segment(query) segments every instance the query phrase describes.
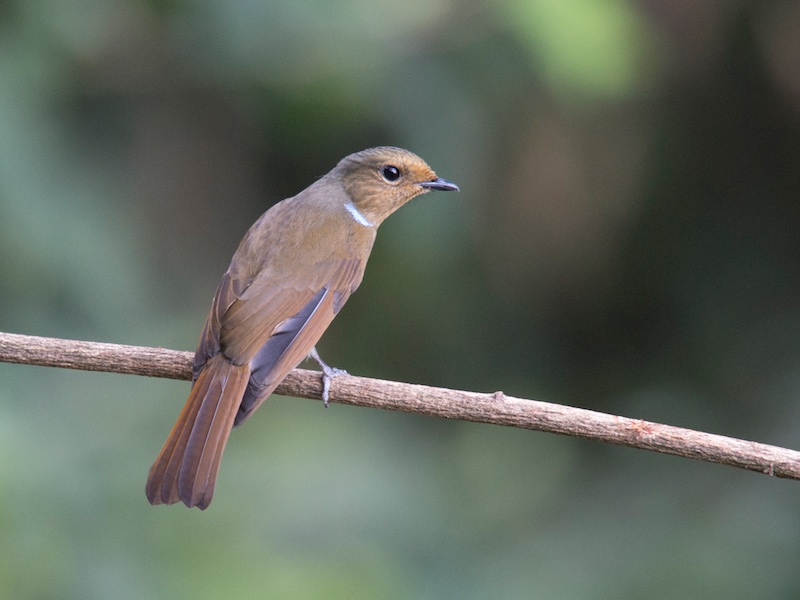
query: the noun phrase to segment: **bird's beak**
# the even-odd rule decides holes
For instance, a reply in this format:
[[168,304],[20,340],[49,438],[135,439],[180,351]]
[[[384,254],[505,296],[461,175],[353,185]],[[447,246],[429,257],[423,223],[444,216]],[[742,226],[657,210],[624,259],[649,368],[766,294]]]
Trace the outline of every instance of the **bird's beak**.
[[425,188],[434,190],[445,191],[460,191],[459,187],[455,184],[441,178],[438,178],[433,180],[421,182],[420,185]]

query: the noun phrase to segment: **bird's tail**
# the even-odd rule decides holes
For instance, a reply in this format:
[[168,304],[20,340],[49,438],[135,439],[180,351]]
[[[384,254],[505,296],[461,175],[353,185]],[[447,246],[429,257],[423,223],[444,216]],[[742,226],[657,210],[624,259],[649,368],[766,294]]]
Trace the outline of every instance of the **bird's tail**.
[[171,504],[182,501],[189,507],[198,506],[201,510],[206,508],[211,501],[221,458],[243,395],[248,384],[250,372],[248,365],[236,366],[227,361],[221,353],[208,361],[195,381],[187,401],[149,473],[146,486],[146,495],[151,504]]

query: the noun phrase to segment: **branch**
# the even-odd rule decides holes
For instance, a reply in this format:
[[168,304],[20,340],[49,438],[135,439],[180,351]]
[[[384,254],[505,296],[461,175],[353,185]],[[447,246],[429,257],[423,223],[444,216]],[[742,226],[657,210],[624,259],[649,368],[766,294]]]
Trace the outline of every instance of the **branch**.
[[[510,397],[501,392],[486,394],[343,375],[332,380],[330,402],[545,431],[734,466],[783,478],[800,479],[800,452],[759,443],[551,403]],[[24,364],[132,374],[190,380],[193,353],[171,350],[0,333],[0,361]],[[317,371],[294,369],[275,391],[281,395],[319,399],[322,391],[321,377]]]

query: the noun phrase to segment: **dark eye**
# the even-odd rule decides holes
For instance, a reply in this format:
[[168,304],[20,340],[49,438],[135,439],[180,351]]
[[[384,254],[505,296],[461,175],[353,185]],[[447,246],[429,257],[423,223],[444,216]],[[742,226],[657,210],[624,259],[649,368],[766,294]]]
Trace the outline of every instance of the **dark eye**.
[[396,166],[390,165],[385,165],[382,170],[382,175],[387,181],[392,182],[396,181],[400,178],[401,174],[400,170]]

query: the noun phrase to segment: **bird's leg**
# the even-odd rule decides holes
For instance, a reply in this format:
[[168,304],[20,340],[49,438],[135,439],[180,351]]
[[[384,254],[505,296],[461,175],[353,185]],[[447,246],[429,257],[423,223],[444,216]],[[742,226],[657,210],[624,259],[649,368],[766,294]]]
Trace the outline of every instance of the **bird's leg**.
[[331,367],[322,360],[314,346],[307,356],[317,362],[322,371],[322,378],[323,386],[322,399],[325,407],[328,408],[329,398],[329,392],[331,380],[336,376],[342,374],[347,374],[346,370]]

